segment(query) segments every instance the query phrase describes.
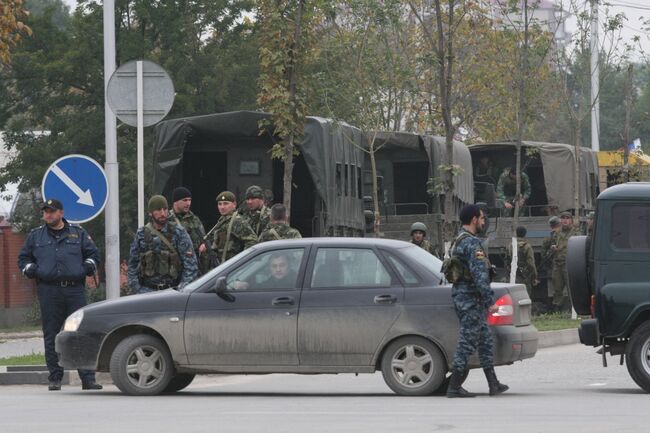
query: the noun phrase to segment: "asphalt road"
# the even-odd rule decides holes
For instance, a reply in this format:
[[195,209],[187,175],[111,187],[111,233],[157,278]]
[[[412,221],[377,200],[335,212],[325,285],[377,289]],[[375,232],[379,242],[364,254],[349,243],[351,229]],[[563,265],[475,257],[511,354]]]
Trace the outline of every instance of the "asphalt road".
[[511,387],[510,391],[499,397],[487,397],[487,386],[481,371],[472,371],[465,385],[467,389],[483,393],[475,399],[449,399],[442,397],[425,397],[415,398],[394,396],[384,384],[380,374],[369,375],[307,376],[289,375],[200,377],[185,391],[172,396],[142,397],[125,397],[112,385],[99,392],[83,392],[76,386],[65,386],[61,392],[48,392],[44,386],[5,386],[0,393],[0,413],[2,417],[2,431],[6,433],[44,431],[51,433],[132,432],[245,432],[256,433],[279,432],[309,433],[348,432],[512,432],[637,432],[645,430],[649,396],[638,388],[628,376],[626,368],[610,357],[610,367],[602,369],[599,356],[591,349],[578,344],[540,350],[534,359],[497,369],[500,379]]

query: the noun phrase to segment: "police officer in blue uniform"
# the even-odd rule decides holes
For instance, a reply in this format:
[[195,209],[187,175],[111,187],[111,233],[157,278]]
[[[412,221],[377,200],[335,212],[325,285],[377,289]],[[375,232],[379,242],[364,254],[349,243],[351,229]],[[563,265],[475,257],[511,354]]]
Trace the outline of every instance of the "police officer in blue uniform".
[[[42,206],[42,218],[45,224],[31,231],[27,237],[18,259],[18,265],[24,275],[37,280],[38,297],[41,313],[46,362],[49,373],[49,391],[60,391],[64,370],[58,363],[58,357],[55,351],[55,338],[68,316],[86,304],[85,287],[85,277],[95,274],[99,263],[99,252],[94,242],[84,229],[65,220],[63,206],[58,199],[48,199]],[[84,390],[102,389],[102,386],[96,383],[94,370],[78,370]]]
[[475,395],[462,388],[463,381],[466,376],[468,359],[477,349],[481,366],[484,370],[488,383],[490,396],[502,393],[508,389],[507,385],[499,383],[494,370],[494,344],[492,335],[487,323],[487,315],[497,311],[498,307],[495,304],[494,293],[490,286],[491,276],[491,266],[478,235],[484,230],[485,222],[483,211],[476,205],[467,205],[460,211],[460,220],[463,226],[452,248],[451,254],[459,258],[465,270],[465,277],[454,283],[452,289],[452,298],[460,324],[458,344],[452,363],[452,373],[446,397],[474,397]]

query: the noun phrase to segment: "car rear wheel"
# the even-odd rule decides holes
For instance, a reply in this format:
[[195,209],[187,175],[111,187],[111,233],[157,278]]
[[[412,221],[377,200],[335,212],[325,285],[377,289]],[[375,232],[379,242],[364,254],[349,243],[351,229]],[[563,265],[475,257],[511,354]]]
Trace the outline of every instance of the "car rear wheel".
[[650,392],[650,321],[646,321],[634,331],[626,347],[626,365],[629,373],[633,380],[645,391]]
[[191,384],[195,377],[195,374],[179,373],[172,378],[166,388],[164,389],[163,393],[173,393],[181,390],[185,388]]
[[381,367],[383,376],[386,383],[394,392],[400,395],[412,396],[431,395],[444,381],[447,368],[440,350],[431,342],[421,337],[404,337],[395,341],[388,346],[382,356]]
[[171,356],[166,346],[160,339],[150,335],[138,334],[126,338],[118,344],[111,356],[110,365],[110,372],[114,383],[125,394],[139,396],[158,395],[166,389],[175,373]]

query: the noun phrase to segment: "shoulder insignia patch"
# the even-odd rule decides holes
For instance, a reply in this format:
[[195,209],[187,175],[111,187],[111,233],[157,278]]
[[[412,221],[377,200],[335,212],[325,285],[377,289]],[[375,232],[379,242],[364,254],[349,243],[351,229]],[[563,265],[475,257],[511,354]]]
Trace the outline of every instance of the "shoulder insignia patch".
[[485,254],[483,250],[479,249],[475,251],[475,257],[478,259],[483,259],[485,258]]

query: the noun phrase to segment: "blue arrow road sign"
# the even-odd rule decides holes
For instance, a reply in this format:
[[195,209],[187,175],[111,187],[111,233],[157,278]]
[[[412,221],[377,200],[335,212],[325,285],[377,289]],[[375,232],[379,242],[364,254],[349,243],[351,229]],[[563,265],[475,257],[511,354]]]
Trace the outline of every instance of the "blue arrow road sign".
[[42,182],[42,195],[45,200],[55,198],[63,203],[65,217],[69,222],[80,223],[86,222],[94,218],[103,211],[108,197],[108,185],[105,173],[101,166],[94,160],[84,155],[71,154],[57,160],[47,169]]

